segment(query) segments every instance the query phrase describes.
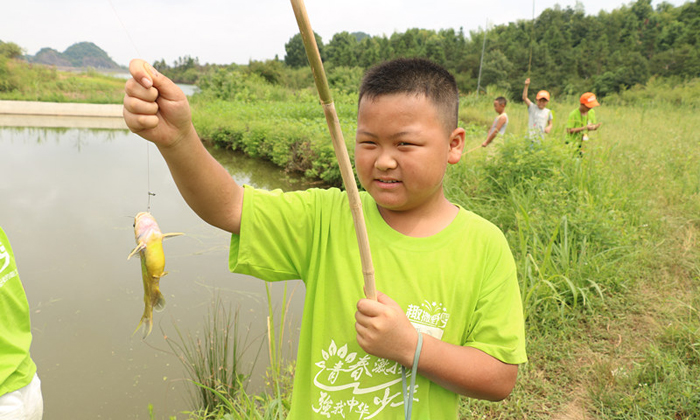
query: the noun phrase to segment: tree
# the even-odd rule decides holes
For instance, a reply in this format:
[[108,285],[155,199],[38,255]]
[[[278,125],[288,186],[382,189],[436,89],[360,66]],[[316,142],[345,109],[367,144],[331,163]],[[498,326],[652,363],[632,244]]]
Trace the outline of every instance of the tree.
[[357,38],[346,31],[335,34],[326,47],[327,61],[334,66],[339,66],[354,67],[358,65],[357,54],[357,47],[358,45]]
[[368,68],[382,60],[381,48],[380,43],[377,38],[370,37],[368,38],[363,38],[359,45],[357,61],[358,65],[363,68]]
[[21,47],[16,44],[11,42],[5,43],[0,41],[0,57],[5,57],[11,59],[15,59],[20,57],[23,55],[23,51]]
[[[300,68],[308,65],[308,60],[301,34],[297,32],[285,45],[285,52],[286,52],[284,60],[285,64],[293,68]],[[322,59],[325,60],[324,48],[321,36],[314,32],[315,39]]]

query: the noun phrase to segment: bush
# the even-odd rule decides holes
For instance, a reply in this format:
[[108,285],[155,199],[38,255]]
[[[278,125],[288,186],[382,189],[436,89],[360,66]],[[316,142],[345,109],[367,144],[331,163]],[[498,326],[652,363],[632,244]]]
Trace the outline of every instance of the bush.
[[628,225],[617,210],[626,198],[614,191],[614,184],[598,165],[587,159],[580,159],[571,148],[559,141],[549,139],[541,144],[533,144],[528,139],[511,137],[504,145],[497,145],[496,152],[485,159],[454,167],[450,170],[446,190],[449,198],[493,222],[503,230],[513,250],[517,265],[526,316],[542,320],[560,316],[569,310],[588,305],[590,300],[620,288],[622,263],[629,255],[630,244],[635,236],[634,227]]

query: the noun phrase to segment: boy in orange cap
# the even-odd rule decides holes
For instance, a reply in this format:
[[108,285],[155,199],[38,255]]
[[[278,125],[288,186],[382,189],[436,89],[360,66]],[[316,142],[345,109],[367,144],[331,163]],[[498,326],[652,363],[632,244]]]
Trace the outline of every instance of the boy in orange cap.
[[546,108],[550,98],[550,94],[545,90],[539,91],[536,96],[536,104],[530,101],[528,97],[528,90],[530,82],[529,77],[525,81],[525,85],[522,98],[528,108],[528,135],[533,141],[538,142],[547,134],[551,131],[553,123],[553,115],[550,109]]
[[566,143],[573,143],[578,145],[579,153],[583,154],[583,143],[588,140],[588,132],[597,130],[601,123],[597,123],[594,108],[600,105],[595,95],[591,92],[586,92],[580,98],[580,106],[569,114],[566,127],[567,132],[566,137]]

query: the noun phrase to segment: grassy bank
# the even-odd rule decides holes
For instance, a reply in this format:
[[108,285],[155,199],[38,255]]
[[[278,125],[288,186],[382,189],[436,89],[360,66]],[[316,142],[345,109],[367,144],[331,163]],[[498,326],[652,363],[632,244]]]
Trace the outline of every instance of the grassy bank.
[[[566,117],[577,105],[576,98],[555,98],[551,104],[555,117],[555,129],[541,145],[533,146],[523,138],[527,113],[523,104],[511,103],[506,110],[510,119],[506,141],[467,154],[459,164],[450,168],[445,185],[450,199],[496,223],[506,234],[516,259],[527,320],[529,363],[523,367],[514,393],[502,403],[490,403],[463,399],[462,418],[646,419],[651,418],[700,419],[700,298],[697,242],[700,231],[700,146],[694,134],[698,131],[696,84],[670,85],[655,81],[649,89],[635,89],[605,100],[597,112],[603,127],[590,138],[584,158],[579,158],[562,142]],[[301,169],[310,176],[332,173],[332,156],[320,107],[311,91],[294,99],[230,101],[222,97],[194,103],[196,125],[202,134],[218,144],[276,161],[294,171],[295,150],[303,150],[312,166]],[[465,97],[460,110],[461,122],[468,130],[467,151],[481,143],[494,116],[491,99],[501,93],[493,91],[479,97]],[[340,117],[348,144],[352,142],[355,107],[351,96],[339,100]],[[328,175],[325,180],[332,184],[340,180]]]
[[[697,105],[678,106],[681,101],[692,101],[693,96],[681,86],[672,98],[655,95],[653,90],[631,92],[610,99],[597,111],[603,126],[592,138],[584,159],[572,158],[571,151],[561,143],[567,113],[577,105],[575,100],[552,104],[556,120],[554,132],[541,147],[531,148],[513,135],[495,150],[476,150],[450,172],[449,190],[454,200],[494,221],[506,232],[517,260],[528,325],[528,349],[531,362],[523,367],[517,388],[510,398],[499,404],[464,401],[464,415],[482,418],[641,419],[655,418],[700,419],[700,333],[697,236],[700,205],[700,146],[693,134],[700,126],[695,117]],[[525,106],[516,105],[507,110],[517,134],[526,118]]]
[[92,70],[79,73],[61,71],[53,67],[29,64],[20,60],[10,59],[0,56],[0,99],[5,100],[88,103],[107,104],[122,104],[124,93],[124,80],[104,75]]

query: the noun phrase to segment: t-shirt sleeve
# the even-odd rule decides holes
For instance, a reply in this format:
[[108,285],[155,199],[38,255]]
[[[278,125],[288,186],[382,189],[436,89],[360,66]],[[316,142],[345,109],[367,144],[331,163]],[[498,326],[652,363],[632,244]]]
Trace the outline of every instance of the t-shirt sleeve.
[[270,191],[258,190],[246,185],[244,196],[240,235],[233,234],[231,238],[229,261],[229,269],[234,272],[251,275],[264,280],[273,281],[296,279],[303,278],[307,257],[309,252],[308,243],[313,234],[314,201],[310,191],[284,193],[280,190]]
[[501,232],[494,226],[493,231],[486,243],[488,257],[483,270],[483,281],[471,323],[470,331],[465,345],[479,349],[505,363],[514,364],[521,364],[527,361],[525,342],[524,319],[521,296],[516,271],[515,263],[507,241]]

